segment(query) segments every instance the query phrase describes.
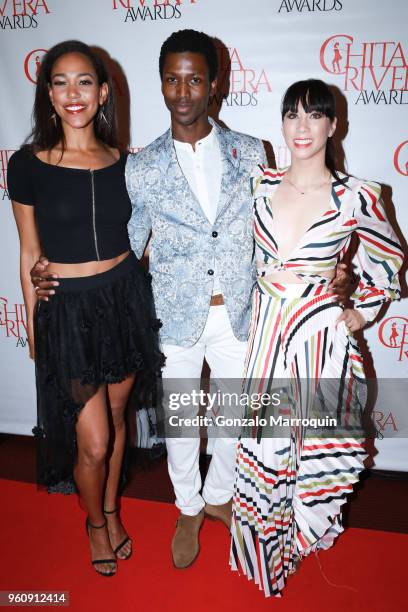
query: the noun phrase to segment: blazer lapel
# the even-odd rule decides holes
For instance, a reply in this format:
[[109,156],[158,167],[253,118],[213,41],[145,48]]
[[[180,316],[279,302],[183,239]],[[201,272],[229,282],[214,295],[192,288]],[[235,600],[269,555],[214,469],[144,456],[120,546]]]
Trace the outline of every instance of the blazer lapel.
[[216,219],[222,214],[228,205],[230,200],[233,195],[240,163],[240,151],[238,145],[234,143],[229,131],[220,127],[212,121],[211,122],[216,130],[220,148],[222,167],[222,174],[220,190],[220,195],[217,210]]

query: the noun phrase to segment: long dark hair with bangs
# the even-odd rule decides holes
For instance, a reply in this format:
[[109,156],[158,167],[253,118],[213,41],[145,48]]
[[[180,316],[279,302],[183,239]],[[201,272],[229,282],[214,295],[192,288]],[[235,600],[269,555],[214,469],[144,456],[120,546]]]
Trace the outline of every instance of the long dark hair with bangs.
[[[329,88],[323,81],[316,79],[308,79],[293,83],[287,90],[282,98],[281,111],[282,121],[288,112],[297,112],[299,102],[301,104],[306,113],[318,112],[326,116],[329,120],[333,121],[336,116],[336,107],[334,95]],[[336,169],[336,159],[334,146],[332,137],[328,137],[325,153],[325,163],[331,174],[335,179],[342,183],[343,182]]]
[[108,96],[103,107],[103,111],[106,121],[98,114],[94,120],[94,129],[96,138],[103,143],[111,147],[117,147],[116,118],[111,78],[102,59],[85,43],[75,40],[67,40],[52,47],[43,58],[39,72],[37,83],[32,117],[33,121],[33,129],[26,142],[33,153],[44,150],[50,150],[60,143],[64,153],[65,145],[65,139],[61,121],[58,115],[54,114],[54,110],[49,97],[49,87],[51,83],[52,68],[57,60],[64,55],[70,53],[80,53],[89,59],[95,71],[99,86],[106,82],[108,86]]

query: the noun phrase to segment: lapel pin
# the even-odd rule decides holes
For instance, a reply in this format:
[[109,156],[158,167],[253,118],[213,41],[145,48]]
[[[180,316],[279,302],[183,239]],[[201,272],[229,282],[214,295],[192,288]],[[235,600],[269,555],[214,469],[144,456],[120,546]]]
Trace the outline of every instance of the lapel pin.
[[236,159],[237,157],[237,149],[235,148],[233,148],[232,151],[233,158]]

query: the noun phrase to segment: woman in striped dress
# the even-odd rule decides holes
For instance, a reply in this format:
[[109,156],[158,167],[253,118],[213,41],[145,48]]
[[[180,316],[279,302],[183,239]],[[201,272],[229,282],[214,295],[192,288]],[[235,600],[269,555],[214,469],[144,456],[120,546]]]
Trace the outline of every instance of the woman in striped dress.
[[[311,552],[330,547],[341,531],[341,508],[363,468],[364,455],[360,418],[365,398],[364,374],[361,357],[353,334],[375,318],[382,303],[399,297],[398,271],[402,262],[401,248],[384,212],[379,185],[343,175],[335,170],[331,139],[336,127],[334,97],[322,81],[309,80],[296,83],[287,90],[282,103],[283,135],[293,158],[289,169],[279,170],[259,167],[251,179],[254,199],[254,229],[256,245],[257,277],[245,374],[245,393],[262,401],[252,403],[248,410],[250,428],[241,435],[237,459],[237,475],[233,504],[231,566],[255,581],[267,596],[280,595],[288,575],[294,571],[299,560]],[[337,263],[349,248],[353,232],[359,237],[357,256],[363,273],[355,293],[353,307],[343,309],[328,287]],[[322,427],[326,416],[336,418],[336,429]],[[276,399],[268,405],[267,397]],[[303,420],[318,417],[316,422]]]

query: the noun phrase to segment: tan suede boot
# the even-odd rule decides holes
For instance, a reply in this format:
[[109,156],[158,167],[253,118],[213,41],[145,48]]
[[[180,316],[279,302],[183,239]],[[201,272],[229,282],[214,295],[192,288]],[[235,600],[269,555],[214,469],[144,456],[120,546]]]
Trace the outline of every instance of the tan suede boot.
[[172,541],[171,547],[174,566],[179,569],[186,568],[192,564],[198,555],[200,549],[198,536],[204,517],[204,512],[202,509],[197,516],[191,516],[180,514],[176,524],[176,531]]
[[205,504],[204,512],[209,518],[221,520],[230,531],[231,526],[232,516],[232,499],[225,503],[226,504],[218,505]]

